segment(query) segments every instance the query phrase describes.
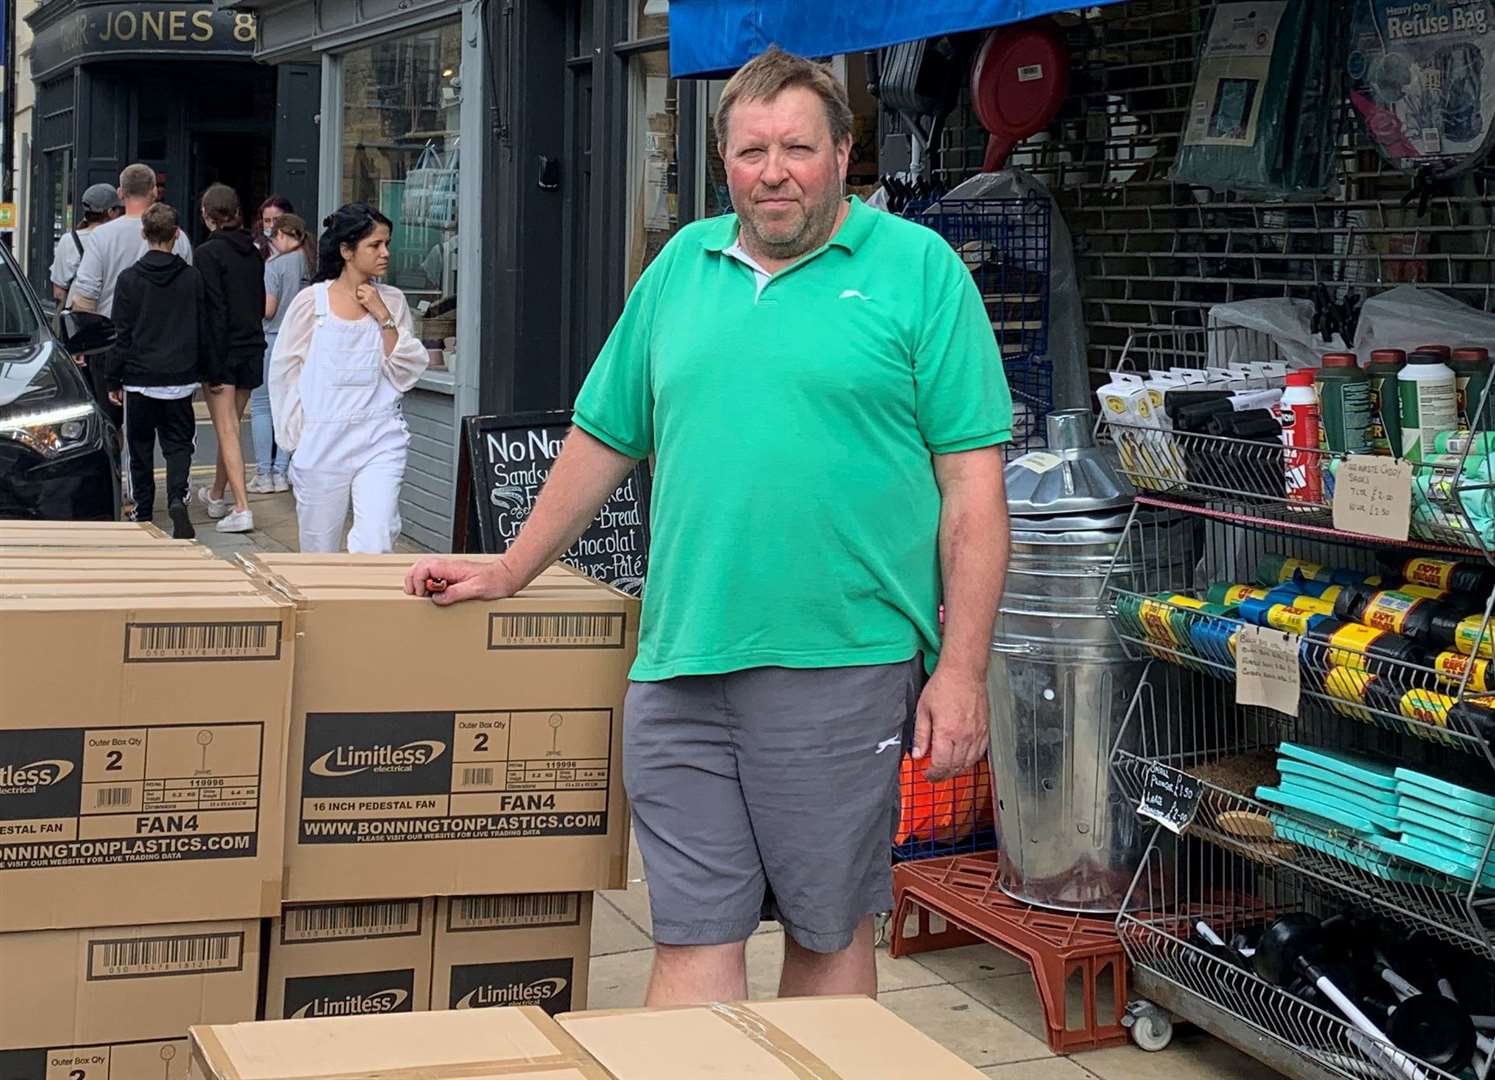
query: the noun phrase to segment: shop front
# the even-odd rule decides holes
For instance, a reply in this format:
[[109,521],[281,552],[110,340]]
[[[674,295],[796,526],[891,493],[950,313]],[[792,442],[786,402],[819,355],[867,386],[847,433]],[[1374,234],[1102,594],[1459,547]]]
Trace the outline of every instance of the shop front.
[[[439,551],[450,547],[462,416],[567,409],[638,275],[683,223],[729,209],[724,174],[709,133],[722,83],[670,77],[669,0],[570,0],[561,4],[458,4],[448,0],[289,0],[231,0],[224,14],[254,14],[259,26],[254,56],[265,64],[315,65],[321,76],[319,115],[317,218],[354,199],[375,205],[394,222],[392,283],[406,292],[433,367],[405,402],[413,441],[402,506],[406,540]],[[863,135],[876,129],[871,99],[860,110]],[[876,175],[870,159],[860,161],[865,181]]]
[[[274,190],[307,204],[314,198],[313,162],[297,149],[315,132],[314,108],[296,108],[297,90],[309,77],[305,69],[271,69],[252,63],[257,31],[253,14],[216,9],[211,3],[90,3],[85,0],[46,0],[26,17],[35,37],[29,61],[37,93],[31,135],[35,182],[30,185],[29,268],[33,284],[47,296],[46,275],[57,240],[74,224],[76,201],[86,187],[97,182],[116,183],[122,166],[139,160],[156,169],[164,200],[186,209],[210,183],[222,181],[252,201]],[[194,241],[202,237],[196,214],[182,214]]]

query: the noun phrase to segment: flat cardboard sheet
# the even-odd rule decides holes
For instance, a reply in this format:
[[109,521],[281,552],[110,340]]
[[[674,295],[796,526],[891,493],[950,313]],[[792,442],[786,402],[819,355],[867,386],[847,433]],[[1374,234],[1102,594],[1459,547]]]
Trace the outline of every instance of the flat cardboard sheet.
[[893,1077],[937,1077],[941,1080],[978,1079],[982,1074],[868,997],[847,997],[769,1001],[674,1009],[605,1011],[562,1015],[559,1022],[617,1080],[797,1080],[886,1080]]
[[506,1080],[554,1080],[558,1077],[573,1077],[577,1080],[610,1080],[553,1020],[537,1008],[519,1007],[493,1010],[436,1012],[200,1027],[192,1029],[194,1076],[200,1080],[302,1080],[309,1078],[359,1076],[364,1080],[407,1080],[416,1073],[424,1080],[479,1080],[502,1077]]

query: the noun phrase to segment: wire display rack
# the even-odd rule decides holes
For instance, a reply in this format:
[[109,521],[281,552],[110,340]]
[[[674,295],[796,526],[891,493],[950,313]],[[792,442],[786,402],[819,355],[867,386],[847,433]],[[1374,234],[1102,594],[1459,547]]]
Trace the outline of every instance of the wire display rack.
[[917,213],[916,220],[939,233],[950,243],[972,274],[985,303],[999,347],[1014,406],[1013,440],[1004,449],[1010,458],[1046,445],[1045,420],[1053,408],[1052,369],[1047,355],[1050,311],[1051,202],[1045,197],[962,199],[941,198]]
[[[1365,1036],[1325,1000],[1307,1000],[1204,947],[1195,929],[1201,919],[1226,938],[1237,929],[1292,912],[1361,914],[1455,958],[1448,965],[1477,975],[1465,1003],[1489,1013],[1495,1000],[1495,813],[1455,828],[1462,867],[1435,865],[1406,843],[1393,809],[1384,809],[1386,829],[1359,829],[1319,815],[1283,795],[1284,744],[1345,754],[1389,776],[1398,767],[1481,792],[1495,791],[1495,701],[1485,700],[1490,670],[1476,661],[1492,657],[1490,615],[1495,593],[1444,598],[1466,613],[1457,652],[1439,636],[1400,639],[1395,650],[1365,637],[1336,638],[1350,611],[1328,613],[1346,585],[1392,589],[1421,547],[1349,536],[1302,515],[1245,514],[1238,493],[1177,488],[1139,496],[1106,579],[1103,605],[1129,657],[1149,662],[1111,753],[1111,773],[1129,801],[1138,806],[1148,791],[1189,778],[1199,798],[1180,835],[1156,831],[1117,924],[1140,987],[1186,1017],[1209,1015],[1214,1031],[1293,1076],[1368,1078],[1452,1075]],[[1295,714],[1236,702],[1237,650],[1242,631],[1259,625],[1299,632],[1300,696]],[[1470,579],[1489,580],[1478,550],[1462,550]],[[1300,612],[1281,600],[1307,595],[1308,583],[1318,583]],[[1492,1055],[1480,1055],[1475,1074],[1485,1080]],[[1355,808],[1341,792],[1342,810]]]
[[[1334,479],[1348,454],[1319,448],[1291,447],[1271,436],[1258,441],[1174,429],[1156,398],[1146,420],[1103,410],[1096,435],[1115,443],[1122,470],[1138,489],[1264,522],[1278,522],[1291,527],[1332,531]],[[1495,562],[1495,460],[1485,446],[1483,425],[1476,423],[1474,432],[1440,460],[1413,464],[1414,497],[1409,535],[1421,542],[1472,553],[1482,560]],[[1121,355],[1121,369],[1139,367],[1151,371],[1218,366],[1243,362],[1280,360],[1280,353],[1267,334],[1234,325],[1155,330],[1133,335]],[[1474,415],[1487,416],[1488,384]]]

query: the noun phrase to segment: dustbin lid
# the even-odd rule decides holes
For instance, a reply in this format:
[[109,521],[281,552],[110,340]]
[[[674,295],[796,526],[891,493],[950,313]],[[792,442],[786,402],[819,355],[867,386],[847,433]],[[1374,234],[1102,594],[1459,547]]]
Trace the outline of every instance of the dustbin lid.
[[1054,412],[1047,419],[1048,448],[1023,455],[1008,463],[1004,471],[1009,511],[1012,516],[1044,516],[1088,513],[1130,506],[1135,496],[1135,488],[1118,470],[1113,447],[1096,447],[1093,436],[1093,416],[1087,408]]

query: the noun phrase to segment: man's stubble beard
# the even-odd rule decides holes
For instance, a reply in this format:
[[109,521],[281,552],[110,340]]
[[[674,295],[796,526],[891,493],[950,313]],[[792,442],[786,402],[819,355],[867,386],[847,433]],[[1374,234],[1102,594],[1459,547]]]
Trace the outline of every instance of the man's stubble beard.
[[841,205],[841,195],[836,193],[820,204],[807,207],[805,220],[801,229],[793,237],[780,241],[768,240],[759,231],[753,218],[746,214],[740,215],[742,228],[752,236],[752,242],[749,246],[771,259],[782,261],[792,260],[817,249],[829,240],[835,228]]

